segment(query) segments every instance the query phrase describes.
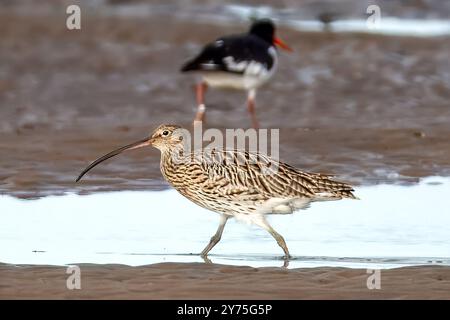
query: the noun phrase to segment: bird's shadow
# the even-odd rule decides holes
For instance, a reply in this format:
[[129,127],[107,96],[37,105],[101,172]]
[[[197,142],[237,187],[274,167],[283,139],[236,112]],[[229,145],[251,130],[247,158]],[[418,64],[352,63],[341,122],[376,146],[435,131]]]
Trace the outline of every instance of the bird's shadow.
[[[287,258],[283,256],[284,257],[275,257],[274,260],[279,260],[283,261],[283,266],[282,264],[281,268],[288,268],[290,260],[292,260],[292,258]],[[200,256],[203,260],[205,264],[215,264],[210,258],[210,256],[204,256],[200,255]],[[197,254],[190,254],[194,256]],[[243,258],[242,260],[244,260]]]
[[[205,264],[227,264],[226,262],[216,263],[214,261],[215,259],[237,261],[242,261],[244,266],[245,262],[260,261],[265,261],[269,260],[274,262],[274,263],[279,261],[283,263],[280,267],[284,268],[288,268],[289,262],[293,260],[302,259],[301,257],[292,257],[287,258],[284,256],[278,256],[256,255],[227,255],[215,254],[204,256],[198,253],[126,253],[126,255],[161,256],[165,257],[170,256],[180,256],[196,258],[201,258]],[[98,252],[98,254],[114,254],[111,252]],[[275,264],[273,267],[277,267]]]

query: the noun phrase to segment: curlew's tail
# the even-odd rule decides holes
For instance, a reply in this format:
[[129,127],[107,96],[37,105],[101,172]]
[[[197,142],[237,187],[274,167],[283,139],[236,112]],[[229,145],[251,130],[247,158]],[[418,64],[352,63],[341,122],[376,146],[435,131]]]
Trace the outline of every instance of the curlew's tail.
[[355,199],[359,199],[353,194],[354,190],[352,186],[348,184],[331,179],[331,176],[326,175],[316,174],[314,178],[315,178],[316,186],[314,189],[315,194],[319,199],[324,200],[328,199],[330,200],[346,198]]

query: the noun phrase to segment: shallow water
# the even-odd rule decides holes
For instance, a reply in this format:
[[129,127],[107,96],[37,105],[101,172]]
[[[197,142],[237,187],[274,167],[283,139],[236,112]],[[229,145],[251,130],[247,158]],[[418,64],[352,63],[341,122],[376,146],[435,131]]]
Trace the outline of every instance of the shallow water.
[[[0,196],[1,219],[0,230],[0,262],[23,264],[113,263],[132,265],[142,265],[161,262],[202,262],[196,253],[201,251],[215,231],[219,220],[218,216],[193,204],[173,190],[154,192],[117,192],[77,195],[51,196],[35,200],[23,200],[8,196]],[[450,178],[430,177],[413,186],[382,185],[357,188],[356,193],[360,200],[315,203],[307,210],[291,215],[269,217],[273,227],[284,236],[293,256],[288,267],[339,266],[365,268],[389,268],[410,265],[434,264],[450,265]],[[263,230],[231,220],[227,225],[221,242],[212,251],[210,256],[211,262],[236,265],[265,266],[282,266],[281,250],[273,239]]]

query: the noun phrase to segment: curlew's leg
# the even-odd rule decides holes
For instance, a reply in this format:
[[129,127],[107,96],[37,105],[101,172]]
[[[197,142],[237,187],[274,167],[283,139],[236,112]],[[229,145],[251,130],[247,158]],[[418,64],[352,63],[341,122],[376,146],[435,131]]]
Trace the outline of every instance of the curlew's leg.
[[278,244],[283,250],[285,254],[285,259],[289,259],[291,257],[285,241],[283,237],[277,232],[273,229],[264,217],[260,217],[262,218],[255,221],[254,222],[254,223],[266,230],[270,233],[277,242]]
[[259,124],[256,115],[255,106],[255,102],[256,90],[254,89],[252,89],[248,91],[247,102],[248,107],[248,111],[250,115],[252,123],[252,125],[254,129],[258,129],[259,128]]
[[203,121],[205,116],[206,107],[205,106],[204,99],[204,95],[206,91],[207,87],[207,86],[205,82],[201,82],[197,84],[196,88],[197,108],[197,112],[194,121]]
[[220,240],[226,223],[229,217],[230,216],[225,215],[221,215],[221,218],[219,226],[214,236],[211,238],[209,243],[204,249],[201,253],[202,258],[203,257],[206,257],[208,253]]

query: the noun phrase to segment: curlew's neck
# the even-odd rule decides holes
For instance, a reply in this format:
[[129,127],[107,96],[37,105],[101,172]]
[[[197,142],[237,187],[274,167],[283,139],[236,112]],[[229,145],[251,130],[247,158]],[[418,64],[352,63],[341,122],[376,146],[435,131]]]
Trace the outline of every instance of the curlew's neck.
[[160,169],[163,176],[173,187],[178,188],[182,186],[184,181],[181,177],[181,170],[184,165],[181,157],[177,157],[178,152],[174,150],[162,150],[161,153]]

